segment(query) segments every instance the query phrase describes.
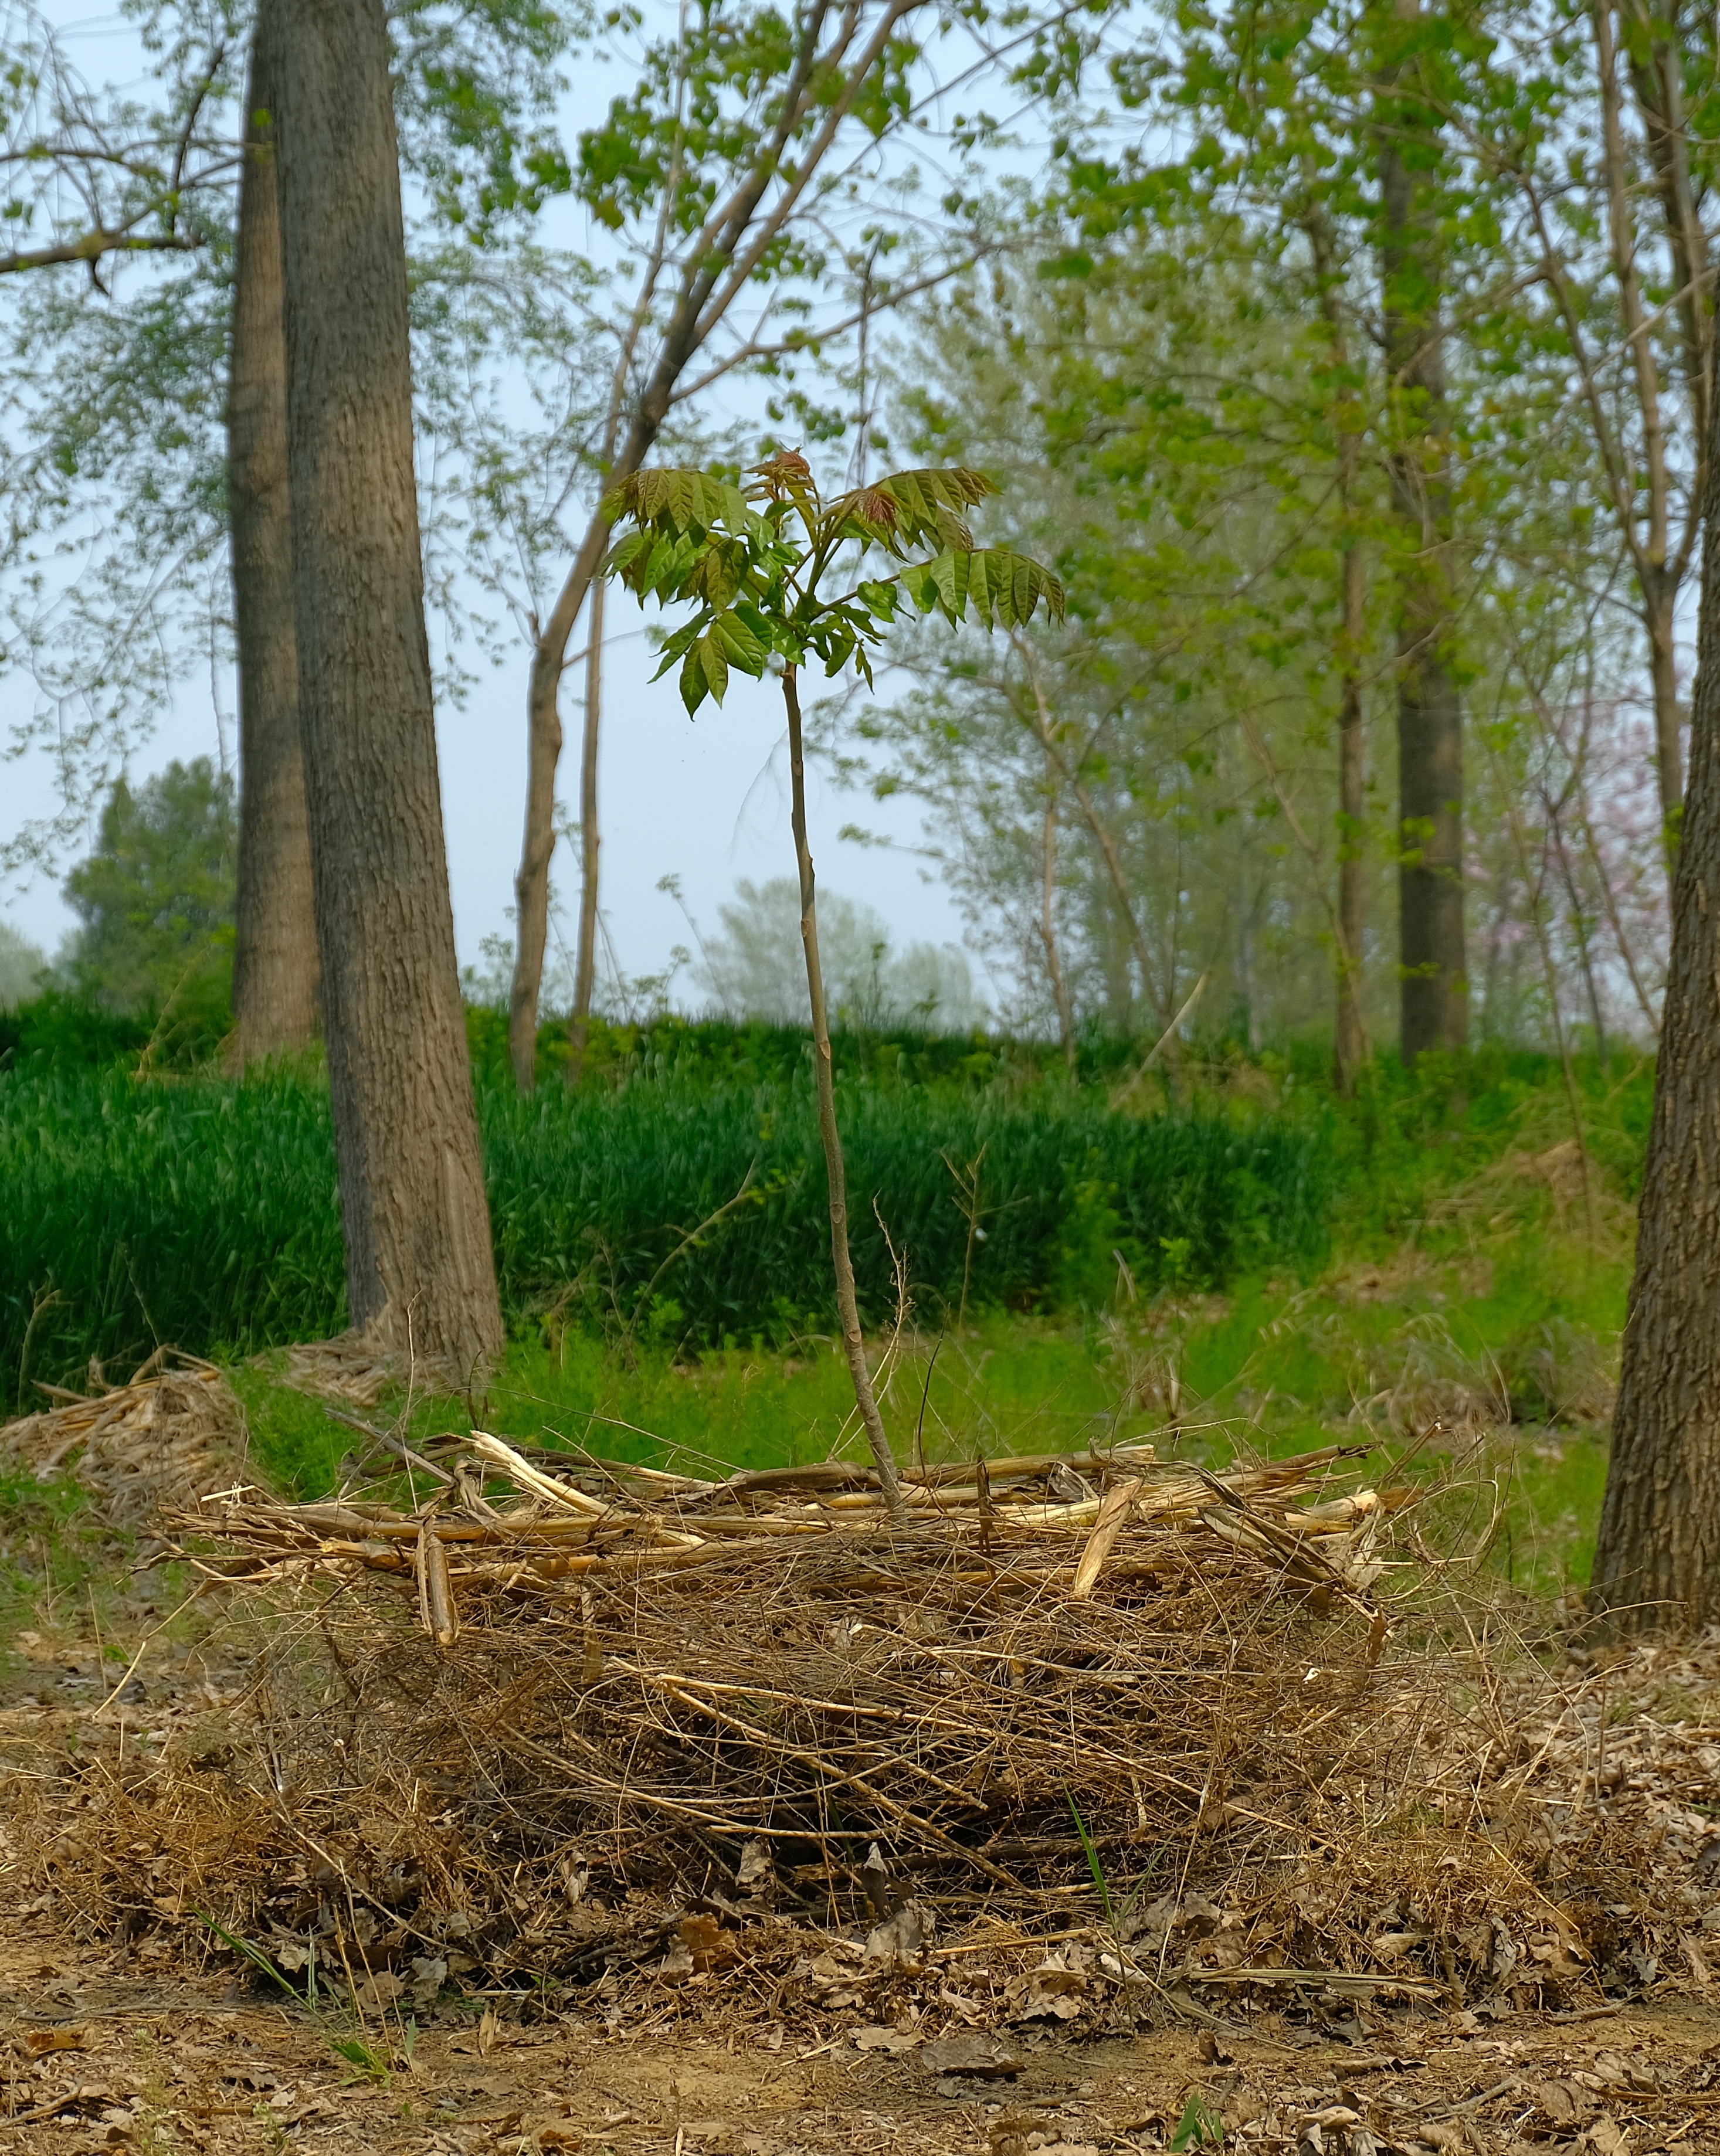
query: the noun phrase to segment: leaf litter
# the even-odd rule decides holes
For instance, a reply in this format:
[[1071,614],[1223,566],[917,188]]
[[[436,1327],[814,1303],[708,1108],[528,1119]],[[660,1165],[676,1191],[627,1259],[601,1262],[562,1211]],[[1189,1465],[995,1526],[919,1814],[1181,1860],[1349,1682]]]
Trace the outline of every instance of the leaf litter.
[[[1137,1448],[930,1471],[895,1528],[863,1470],[795,1471],[711,1483],[471,1440],[444,1446],[413,1493],[297,1507],[242,1490],[172,1522],[222,1604],[223,1671],[129,1710],[115,1697],[7,1713],[6,1862],[22,1923],[175,1972],[201,1966],[272,1988],[290,2013],[347,2016],[371,2072],[398,2076],[403,2035],[490,2002],[624,2046],[711,2042],[898,2079],[978,2123],[1074,2056],[1178,2046],[1231,2147],[1350,2151],[1527,2146],[1610,2150],[1704,2146],[1713,2065],[1625,2039],[1672,1999],[1710,2000],[1720,1841],[1720,1641],[1593,1656],[1523,1630],[1430,1553],[1405,1493],[1368,1491],[1339,1448],[1216,1477]],[[1097,2145],[1203,2146],[1187,2092]],[[114,2081],[85,2070],[12,2115],[99,2119]],[[1287,2097],[1283,2071],[1312,2047],[1341,2063]],[[59,2064],[40,2028],[13,2046],[37,2079]],[[1461,2053],[1466,2087],[1435,2095],[1430,2053]],[[1053,2149],[1061,2134],[1035,2123],[1014,2138]],[[1248,2079],[1263,2044],[1291,2060]]]

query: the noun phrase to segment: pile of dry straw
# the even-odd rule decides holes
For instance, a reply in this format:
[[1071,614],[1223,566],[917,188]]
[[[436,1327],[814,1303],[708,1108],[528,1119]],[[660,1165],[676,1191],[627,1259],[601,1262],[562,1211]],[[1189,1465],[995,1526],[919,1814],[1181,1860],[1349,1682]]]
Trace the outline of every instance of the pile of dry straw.
[[1047,2021],[1110,2027],[1171,2010],[1200,2017],[1252,1995],[1314,1995],[1333,2014],[1384,1996],[1546,2001],[1663,1974],[1695,1937],[1719,1833],[1676,1782],[1635,1794],[1591,1763],[1548,1783],[1584,1723],[1532,1658],[1506,1659],[1442,1582],[1405,1491],[1358,1489],[1352,1449],[1213,1474],[1134,1448],[924,1469],[892,1517],[870,1471],[844,1463],[709,1481],[506,1445],[480,1435],[395,1458],[394,1499],[284,1505],[253,1489],[177,1515],[189,1561],[251,1615],[243,1707],[164,1744],[119,1745],[63,1771],[53,1824],[19,1814],[13,1840],[59,1902],[95,1926],[221,1927],[295,1981],[312,1967],[383,2003],[484,1974],[596,1986],[611,2011],[709,1986],[730,2011],[824,2026],[832,2016],[940,2028]]

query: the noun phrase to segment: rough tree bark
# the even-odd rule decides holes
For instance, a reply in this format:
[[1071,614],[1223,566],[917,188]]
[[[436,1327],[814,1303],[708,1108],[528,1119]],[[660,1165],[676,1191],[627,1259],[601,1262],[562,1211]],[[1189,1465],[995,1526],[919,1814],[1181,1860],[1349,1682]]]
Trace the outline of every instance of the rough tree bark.
[[[1463,744],[1461,697],[1450,661],[1456,622],[1450,587],[1446,384],[1433,182],[1404,157],[1404,136],[1430,125],[1392,80],[1379,135],[1380,247],[1386,363],[1395,408],[1389,465],[1393,506],[1400,527],[1398,596],[1401,1052],[1406,1064],[1425,1050],[1462,1048],[1468,1038],[1463,875]],[[1414,20],[1419,0],[1397,0],[1399,17]]]
[[246,149],[240,183],[228,418],[228,484],[238,658],[240,748],[239,845],[233,999],[239,1064],[305,1047],[319,1024],[319,972],[298,704],[298,675],[287,466],[285,363],[274,133],[275,92],[265,52],[254,38],[246,101]]
[[403,228],[383,0],[264,0],[265,31],[275,82],[286,352],[289,467],[300,702],[316,910],[352,1324],[372,1342],[467,1380],[501,1348],[502,1333],[447,882],[415,489]]
[[1688,773],[1673,887],[1671,948],[1656,1070],[1655,1100],[1608,1476],[1589,1604],[1614,1632],[1702,1626],[1720,1619],[1720,504],[1711,453],[1707,493],[1698,639]]

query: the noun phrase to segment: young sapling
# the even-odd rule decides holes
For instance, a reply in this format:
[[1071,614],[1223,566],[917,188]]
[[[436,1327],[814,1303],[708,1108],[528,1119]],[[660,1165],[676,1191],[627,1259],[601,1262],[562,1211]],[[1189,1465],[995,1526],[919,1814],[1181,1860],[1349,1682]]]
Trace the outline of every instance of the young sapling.
[[[834,678],[850,665],[872,686],[871,654],[895,623],[904,596],[922,613],[1017,629],[1041,609],[1060,619],[1065,604],[1061,583],[1049,569],[1009,548],[977,547],[963,512],[994,490],[983,475],[958,467],[904,470],[824,501],[804,455],[783,450],[751,470],[743,485],[697,470],[648,470],[634,474],[604,501],[603,516],[620,534],[605,567],[639,597],[695,604],[695,615],[665,642],[659,676],[679,663],[680,690],[691,716],[708,696],[721,704],[732,670],[759,679],[776,664],[788,718],[793,835],[798,872],[802,933],[813,1027],[819,1122],[826,1161],[837,1305],[852,1381],[886,1503],[894,1516],[903,1511],[900,1477],[875,1399],[864,1346],[850,1250],[845,1159],[835,1113],[833,1061],[818,942],[814,866],[808,839],[799,673],[814,659]],[[899,565],[875,578],[861,575],[870,557]]]

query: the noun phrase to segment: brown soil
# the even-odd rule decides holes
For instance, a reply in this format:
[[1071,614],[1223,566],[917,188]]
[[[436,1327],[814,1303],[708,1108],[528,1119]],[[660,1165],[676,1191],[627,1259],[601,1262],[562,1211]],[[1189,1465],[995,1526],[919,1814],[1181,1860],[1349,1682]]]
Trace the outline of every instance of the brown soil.
[[[143,1578],[95,1623],[74,1608],[13,1637],[0,1689],[0,2150],[190,2156],[193,2151],[590,2152],[590,2156],[792,2156],[792,2152],[972,2152],[973,2156],[1079,2156],[1222,2145],[1229,2156],[1676,2156],[1720,2149],[1720,1999],[1709,1978],[1712,1866],[1685,1846],[1717,1794],[1720,1641],[1687,1656],[1646,1650],[1610,1671],[1572,1672],[1541,1720],[1519,1731],[1517,1805],[1544,1821],[1599,1815],[1597,1791],[1630,1827],[1607,1876],[1622,1897],[1646,1895],[1659,1866],[1678,1910],[1632,1921],[1642,1950],[1606,1964],[1561,1951],[1570,1926],[1505,1963],[1504,1989],[1457,2011],[1412,1932],[1368,1937],[1368,1953],[1422,1972],[1420,2004],[1342,1974],[1227,1990],[1225,1964],[1197,1958],[1227,1933],[1180,1946],[1200,1999],[1158,1989],[1158,2026],[1125,2038],[1021,2015],[1000,1960],[988,1992],[977,1939],[952,1928],[901,1982],[795,1982],[770,1922],[722,1933],[724,1956],[652,1953],[534,1994],[527,1969],[469,1967],[467,1996],[370,1981],[365,2015],[323,1990],[318,2013],[285,1996],[208,1929],[176,1826],[188,1784],[163,1781],[142,1840],[87,1803],[103,1763],[181,1749],[193,1761],[239,1734],[254,1671],[238,1631],[213,1611],[179,1628]],[[1443,1830],[1448,1866],[1470,1830],[1467,1813]],[[1365,1845],[1342,1881],[1355,1899]],[[275,1859],[253,1897],[266,1906]]]
[[132,1948],[95,1953],[59,1938],[39,1917],[0,1922],[1,2146],[57,2155],[130,2148],[148,2156],[206,2150],[525,2151],[583,2148],[593,2156],[787,2156],[793,2151],[972,2151],[987,2156],[1076,2156],[1166,2148],[1194,2097],[1223,2124],[1230,2151],[1334,2152],[1374,2144],[1381,2150],[1634,2156],[1720,2149],[1720,2008],[1692,1999],[1496,2019],[1309,2002],[1302,2014],[1261,2014],[1216,2035],[1180,2027],[1083,2046],[1050,2038],[1008,2046],[1009,2077],[933,2075],[911,2029],[845,2030],[823,2045],[756,2025],[727,2031],[716,1979],[634,2003],[638,2019],[612,2028],[592,2009],[541,2017],[519,1996],[440,2010],[405,2058],[372,2029],[375,2066],[367,2073],[334,2048],[355,2033],[347,2020],[315,2017],[217,1974],[149,1973]]

